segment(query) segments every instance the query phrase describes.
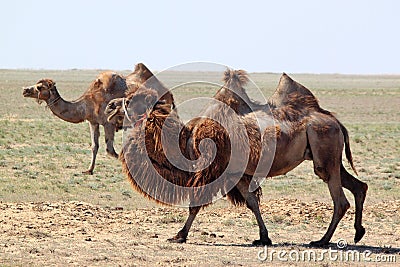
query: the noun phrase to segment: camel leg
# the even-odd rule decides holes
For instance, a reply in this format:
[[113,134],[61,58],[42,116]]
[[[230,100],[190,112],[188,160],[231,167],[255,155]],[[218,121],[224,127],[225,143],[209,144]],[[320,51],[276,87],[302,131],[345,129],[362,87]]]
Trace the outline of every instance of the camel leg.
[[177,234],[177,235],[172,238],[168,239],[169,242],[176,243],[185,243],[188,235],[188,233],[195,218],[201,208],[201,206],[197,206],[195,207],[189,207],[189,215],[187,220],[184,226]]
[[106,148],[107,154],[115,158],[118,158],[118,154],[115,151],[113,144],[114,144],[115,126],[111,124],[105,124],[104,126],[105,136]]
[[319,176],[323,181],[327,182],[330,194],[334,204],[334,213],[326,233],[319,241],[314,241],[309,244],[312,246],[322,246],[328,244],[335,231],[338,224],[346,212],[350,205],[346,198],[342,188],[340,168],[341,164],[341,157],[343,149],[343,138],[341,138],[341,133],[339,128],[332,124],[329,129],[324,129],[322,133],[318,132],[319,127],[310,127],[307,132],[313,157],[314,169],[315,174]]
[[92,153],[92,157],[90,166],[88,170],[83,172],[84,174],[88,174],[92,176],[95,165],[96,158],[99,147],[99,139],[100,133],[99,128],[99,124],[95,123],[90,123],[90,129],[92,145],[91,147]]
[[315,246],[319,247],[328,244],[335,231],[338,224],[343,217],[350,205],[345,196],[342,188],[339,175],[336,175],[329,177],[328,186],[332,199],[334,203],[334,213],[327,231],[323,237],[318,241],[314,241],[310,243],[311,246]]
[[245,181],[243,181],[243,177],[238,183],[236,186],[245,200],[246,202],[247,207],[253,212],[256,218],[257,223],[259,227],[259,231],[260,239],[258,240],[253,241],[253,245],[259,246],[260,245],[272,245],[272,241],[270,240],[268,236],[268,232],[261,215],[257,198],[254,192],[249,192],[249,184]]
[[356,212],[355,213],[355,221],[354,225],[356,232],[354,239],[355,244],[356,243],[361,240],[365,233],[365,229],[362,225],[362,216],[363,206],[367,191],[368,187],[366,183],[362,182],[347,172],[343,165],[341,165],[341,180],[342,186],[352,192],[353,196],[354,194]]

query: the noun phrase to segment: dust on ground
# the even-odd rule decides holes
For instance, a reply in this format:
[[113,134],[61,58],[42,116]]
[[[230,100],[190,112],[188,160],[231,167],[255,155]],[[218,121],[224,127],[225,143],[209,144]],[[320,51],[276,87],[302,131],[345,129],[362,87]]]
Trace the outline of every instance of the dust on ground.
[[[166,239],[173,236],[183,225],[187,215],[187,210],[181,208],[157,207],[129,210],[125,210],[121,207],[104,208],[84,202],[70,201],[71,202],[9,203],[0,203],[0,265],[23,266],[75,265],[80,266],[194,266],[235,266],[266,265],[272,261],[275,265],[292,265],[300,263],[286,254],[286,261],[279,261],[276,254],[262,262],[257,256],[264,256],[263,247],[251,247],[251,242],[258,237],[258,228],[251,212],[244,207],[209,207],[200,212],[193,225],[186,244],[171,244]],[[319,239],[324,233],[332,215],[332,206],[318,201],[304,202],[296,199],[282,198],[275,200],[262,201],[261,210],[274,245],[268,250],[296,251],[300,252],[310,249],[306,246],[310,241]],[[364,222],[367,232],[363,239],[356,245],[352,242],[354,233],[354,209],[350,209],[339,225],[331,242],[341,239],[348,242],[347,249],[361,252],[368,251],[372,252],[368,259],[374,262],[384,259],[385,263],[394,266],[393,260],[400,262],[400,200],[393,200],[366,206],[364,212]],[[327,266],[340,264],[349,265],[355,262],[344,259],[330,259],[325,256],[319,265]],[[318,253],[328,249],[338,249],[333,242],[329,247],[314,250]]]

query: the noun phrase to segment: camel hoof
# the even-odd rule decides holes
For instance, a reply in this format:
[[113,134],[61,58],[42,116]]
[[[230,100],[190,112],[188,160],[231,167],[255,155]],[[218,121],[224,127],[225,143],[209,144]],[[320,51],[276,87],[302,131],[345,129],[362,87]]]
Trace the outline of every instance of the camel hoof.
[[254,240],[252,243],[253,246],[271,246],[272,244],[272,242],[269,238],[265,240]]
[[362,226],[360,230],[356,230],[356,233],[354,238],[354,242],[356,243],[360,241],[364,235],[365,233],[366,232],[364,227],[363,228]]
[[167,239],[168,242],[173,243],[186,243],[186,238],[180,237],[175,236],[175,237]]
[[89,170],[85,171],[82,171],[82,174],[89,175],[93,175],[93,171]]
[[119,157],[118,154],[115,152],[109,152],[107,151],[108,156],[115,158],[119,159],[117,158]]
[[323,247],[329,244],[327,243],[329,242],[325,242],[320,240],[318,241],[314,241],[310,242],[309,246],[312,247],[316,247],[318,248]]

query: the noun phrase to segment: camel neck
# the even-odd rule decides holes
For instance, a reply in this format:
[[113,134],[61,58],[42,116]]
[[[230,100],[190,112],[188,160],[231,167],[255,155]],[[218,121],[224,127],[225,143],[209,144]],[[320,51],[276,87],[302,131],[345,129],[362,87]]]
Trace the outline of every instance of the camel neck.
[[55,88],[50,98],[46,101],[48,106],[54,115],[65,121],[73,123],[77,123],[82,122],[86,119],[86,107],[86,102],[84,97],[80,97],[80,98],[74,101],[67,101],[62,98]]

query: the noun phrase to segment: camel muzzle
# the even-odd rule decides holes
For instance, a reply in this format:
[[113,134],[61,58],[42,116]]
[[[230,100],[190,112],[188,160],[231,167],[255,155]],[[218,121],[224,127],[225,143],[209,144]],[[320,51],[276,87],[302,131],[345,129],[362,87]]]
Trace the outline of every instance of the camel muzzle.
[[26,97],[30,97],[34,95],[35,90],[34,89],[36,88],[32,87],[25,87],[27,88],[23,88],[23,96]]
[[113,109],[107,109],[105,113],[107,114],[105,115],[109,115],[107,117],[107,121],[109,122],[116,116],[120,113],[119,110],[120,112],[120,108],[117,108]]

